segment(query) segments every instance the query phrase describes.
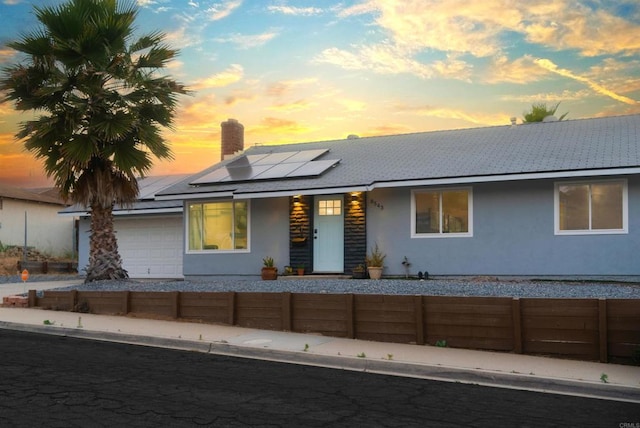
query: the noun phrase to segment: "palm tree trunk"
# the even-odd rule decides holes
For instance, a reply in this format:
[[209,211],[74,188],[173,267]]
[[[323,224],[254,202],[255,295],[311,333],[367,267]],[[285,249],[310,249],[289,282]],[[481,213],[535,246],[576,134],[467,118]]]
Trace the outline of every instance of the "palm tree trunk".
[[91,206],[91,229],[89,259],[89,263],[86,269],[87,276],[84,283],[101,280],[126,279],[128,275],[127,271],[122,268],[122,261],[118,252],[117,243],[113,223],[113,205],[107,207],[103,207],[96,203]]

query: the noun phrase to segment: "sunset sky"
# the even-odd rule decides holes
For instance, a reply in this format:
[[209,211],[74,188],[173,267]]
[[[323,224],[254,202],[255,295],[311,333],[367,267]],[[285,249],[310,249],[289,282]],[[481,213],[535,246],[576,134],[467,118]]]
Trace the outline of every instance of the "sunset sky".
[[[165,133],[176,159],[157,163],[151,175],[198,172],[220,159],[220,123],[230,117],[245,125],[245,146],[340,139],[350,134],[365,136],[509,124],[512,115],[520,121],[533,102],[560,103],[559,113],[568,112],[568,119],[640,113],[640,3],[636,0],[512,0],[364,0],[360,1],[236,0],[136,0],[141,10],[137,24],[140,32],[163,30],[170,45],[182,52],[168,72],[195,92],[191,97],[181,97],[175,131]],[[33,118],[33,113],[17,114],[9,103],[0,104],[0,182],[27,187],[46,185],[41,166],[14,138],[18,122]],[[32,4],[60,4],[58,0],[0,0],[0,66],[13,63],[19,58],[3,44],[38,26],[32,12]]]

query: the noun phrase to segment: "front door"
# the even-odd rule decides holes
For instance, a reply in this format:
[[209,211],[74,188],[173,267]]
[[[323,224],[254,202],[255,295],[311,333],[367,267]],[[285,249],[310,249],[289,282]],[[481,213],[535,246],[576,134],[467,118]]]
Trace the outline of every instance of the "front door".
[[313,250],[314,258],[313,271],[320,273],[342,273],[344,270],[344,200],[343,195],[324,195],[315,197],[314,206],[314,245]]

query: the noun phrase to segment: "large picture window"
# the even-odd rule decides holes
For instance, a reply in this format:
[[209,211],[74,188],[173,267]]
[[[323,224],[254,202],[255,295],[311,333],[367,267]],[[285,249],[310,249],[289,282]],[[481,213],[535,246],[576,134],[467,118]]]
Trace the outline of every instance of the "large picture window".
[[557,234],[610,233],[627,233],[627,184],[625,180],[610,180],[597,182],[556,183],[555,203],[556,211],[555,220]]
[[232,251],[248,249],[248,201],[222,201],[221,202],[193,203],[188,204],[188,250],[193,251]]
[[462,189],[432,190],[413,191],[412,230],[412,236],[419,237],[464,236],[472,236],[472,193],[470,188]]

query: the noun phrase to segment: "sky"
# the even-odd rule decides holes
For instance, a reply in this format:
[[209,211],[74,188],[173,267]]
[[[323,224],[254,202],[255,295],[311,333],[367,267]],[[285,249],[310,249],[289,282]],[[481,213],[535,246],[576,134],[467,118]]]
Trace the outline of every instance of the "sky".
[[[181,54],[169,66],[167,72],[194,92],[189,97],[181,97],[173,131],[163,133],[175,156],[171,161],[156,161],[150,175],[197,173],[220,160],[220,122],[233,117],[245,126],[245,146],[345,139],[350,134],[368,136],[503,125],[515,116],[519,122],[533,103],[560,104],[558,114],[568,113],[565,120],[640,113],[640,3],[636,0],[358,0],[135,0],[139,7],[137,34],[160,30],[166,34],[166,41]],[[41,164],[14,137],[19,122],[33,119],[35,113],[17,113],[10,103],[0,104],[0,182],[28,188],[52,184],[44,175]],[[4,44],[38,28],[31,6],[61,4],[58,0],[0,0],[0,67],[20,61]]]

